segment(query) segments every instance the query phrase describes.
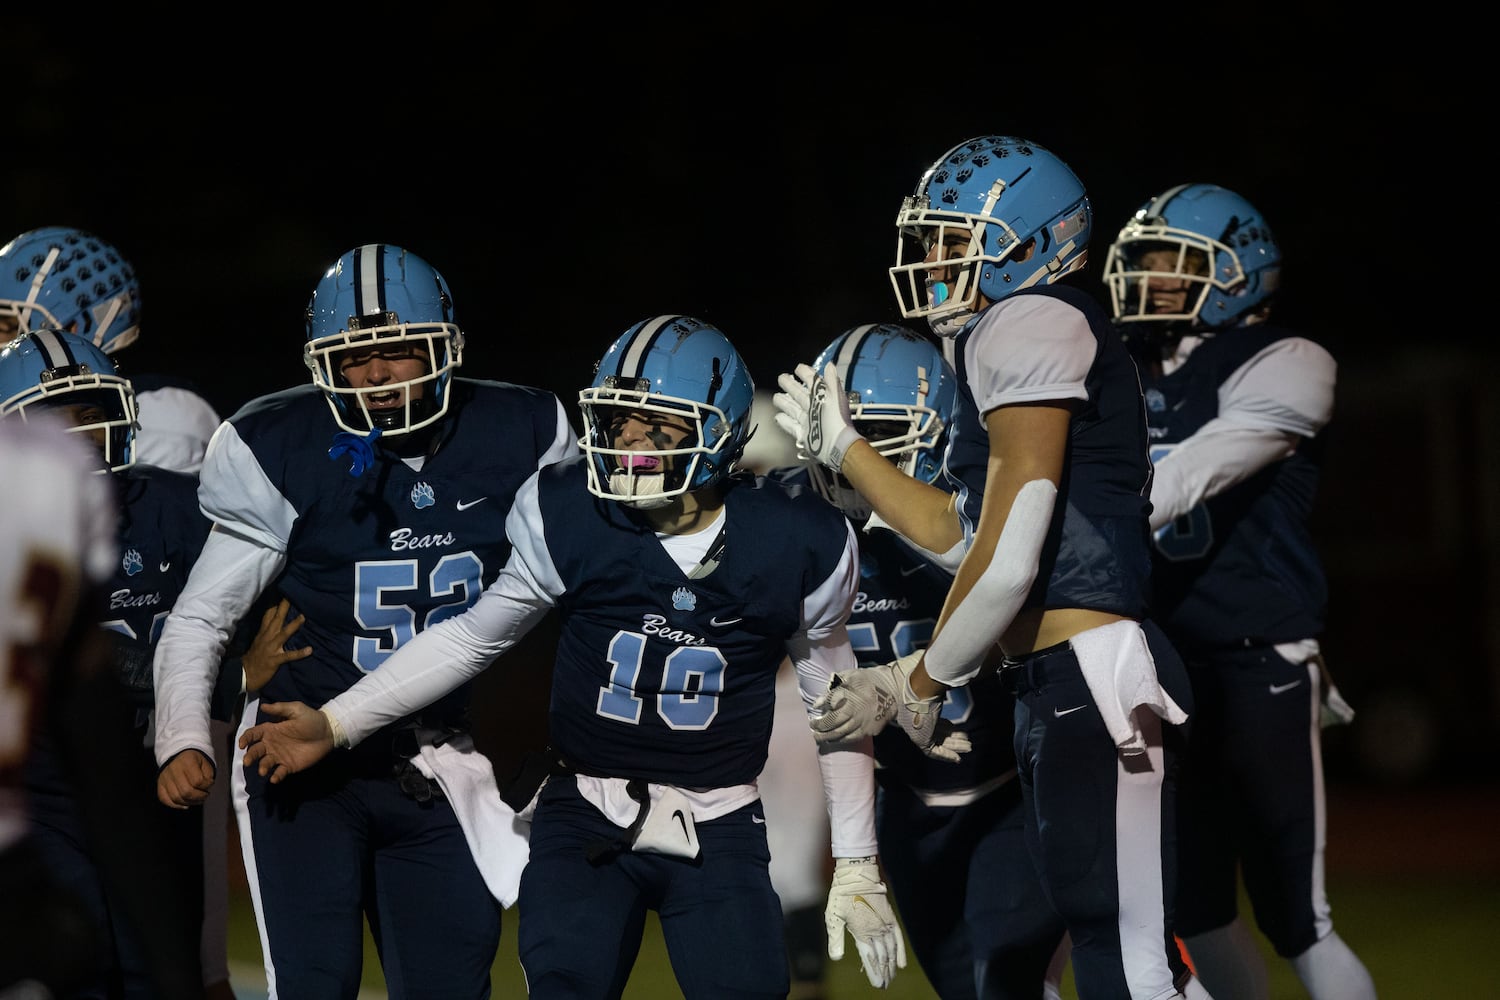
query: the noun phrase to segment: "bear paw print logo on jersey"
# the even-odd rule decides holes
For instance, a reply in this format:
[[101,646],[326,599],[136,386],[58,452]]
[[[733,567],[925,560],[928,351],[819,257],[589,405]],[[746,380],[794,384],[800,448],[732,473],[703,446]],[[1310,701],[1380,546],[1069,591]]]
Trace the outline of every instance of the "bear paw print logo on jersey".
[[129,549],[124,554],[122,561],[122,566],[125,572],[129,576],[133,576],[142,572],[144,568],[144,561],[140,553],[134,549]]
[[685,587],[679,587],[672,593],[672,605],[675,610],[692,612],[696,607],[696,595]]
[[419,482],[413,486],[410,496],[411,501],[414,507],[420,510],[434,505],[436,501],[434,492],[430,485],[424,482]]

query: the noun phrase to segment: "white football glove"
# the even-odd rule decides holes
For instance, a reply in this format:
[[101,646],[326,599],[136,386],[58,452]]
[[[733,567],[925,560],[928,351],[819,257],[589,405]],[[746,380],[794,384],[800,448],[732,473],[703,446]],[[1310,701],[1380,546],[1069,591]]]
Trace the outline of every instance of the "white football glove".
[[926,699],[918,697],[910,687],[910,678],[923,654],[919,649],[890,663],[836,674],[827,691],[814,702],[810,724],[817,742],[843,742],[877,734],[893,717],[916,747],[930,758],[955,762],[973,747],[968,736],[940,717],[946,697],[942,694]]
[[896,715],[901,679],[891,670],[892,664],[860,668],[834,674],[827,690],[814,701],[809,712],[810,724],[817,743],[841,743],[875,735]]
[[798,458],[804,461],[813,460],[838,473],[847,450],[862,437],[853,427],[849,402],[834,363],[828,362],[821,377],[810,365],[798,364],[794,374],[782,373],[777,379],[782,391],[773,395],[777,424],[796,441]]
[[904,941],[898,922],[887,898],[887,889],[880,876],[875,857],[837,859],[825,912],[825,925],[828,936],[828,956],[835,961],[842,959],[845,950],[844,933],[846,929],[855,941],[863,969],[871,985],[884,990],[893,980],[898,968],[905,968],[907,963]]

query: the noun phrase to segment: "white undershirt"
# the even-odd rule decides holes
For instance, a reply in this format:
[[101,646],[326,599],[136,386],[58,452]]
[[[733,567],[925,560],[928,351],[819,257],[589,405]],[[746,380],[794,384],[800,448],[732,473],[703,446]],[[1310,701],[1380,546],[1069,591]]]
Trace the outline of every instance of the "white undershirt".
[[684,574],[691,574],[702,562],[725,520],[725,510],[722,506],[712,521],[706,526],[694,532],[685,534],[675,534],[663,532],[656,532],[656,536],[668,554]]

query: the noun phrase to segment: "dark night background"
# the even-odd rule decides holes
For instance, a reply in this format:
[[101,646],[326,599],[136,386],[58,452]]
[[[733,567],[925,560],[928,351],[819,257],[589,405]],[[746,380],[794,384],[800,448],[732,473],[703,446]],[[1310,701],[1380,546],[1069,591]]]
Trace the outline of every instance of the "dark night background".
[[1181,181],[1219,182],[1251,199],[1273,224],[1286,259],[1280,321],[1322,341],[1340,361],[1340,391],[1317,521],[1332,581],[1326,657],[1360,718],[1327,740],[1331,773],[1341,779],[1397,784],[1492,776],[1500,692],[1500,474],[1500,405],[1486,394],[1497,354],[1488,324],[1453,321],[1452,288],[1482,295],[1487,205],[1462,181],[1453,108],[1466,89],[1440,70],[1471,25],[1439,24],[1429,47],[1405,24],[1379,29],[1327,23],[1310,7],[1150,8],[1111,13],[1054,5],[1045,30],[996,4],[915,6],[896,14],[840,16],[774,5],[600,16],[566,4],[510,13],[451,4],[307,6],[282,20],[234,6],[190,16],[7,13],[3,25],[8,101],[0,179],[0,231],[6,237],[44,224],[76,225],[104,236],[135,262],[144,293],[143,337],[121,357],[124,373],[160,371],[191,377],[226,416],[252,396],[301,381],[302,308],[324,267],[363,241],[397,242],[426,258],[447,276],[468,341],[464,374],[542,385],[571,403],[607,344],[637,319],[680,311],[715,322],[736,342],[762,386],[853,324],[899,320],[888,278],[897,206],[932,160],[965,137],[992,132],[1028,136],[1066,159],[1091,190],[1095,277],[1112,233],[1146,197]]

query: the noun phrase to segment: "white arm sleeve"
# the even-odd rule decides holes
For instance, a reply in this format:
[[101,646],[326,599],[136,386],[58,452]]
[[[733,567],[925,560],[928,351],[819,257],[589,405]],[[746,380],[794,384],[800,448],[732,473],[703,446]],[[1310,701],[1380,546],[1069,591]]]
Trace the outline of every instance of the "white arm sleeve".
[[[847,543],[839,564],[826,582],[803,600],[803,629],[787,641],[787,652],[796,671],[801,695],[805,708],[826,691],[834,674],[858,667],[847,634],[847,620],[856,593],[859,576],[858,543],[854,528],[846,523]],[[835,857],[868,857],[878,853],[874,819],[875,782],[873,740],[868,738],[855,744],[839,744],[839,749],[830,751],[819,745],[819,763],[830,822],[831,853]]]
[[251,606],[286,563],[282,551],[214,525],[183,589],[165,622],[153,657],[153,681],[155,696],[155,756],[159,767],[185,749],[194,748],[214,759],[210,725],[210,699],[229,637]]
[[321,707],[350,744],[358,743],[381,727],[422,709],[482,671],[489,663],[520,640],[551,608],[564,588],[545,545],[540,519],[535,474],[521,488],[507,519],[507,534],[513,546],[512,555],[495,580],[465,612],[425,629],[391,654],[378,669]]
[[937,566],[951,575],[956,573],[968,548],[969,538],[962,538],[944,553],[938,554],[921,546],[907,538],[881,518],[878,512],[872,511],[863,529],[867,534],[877,530],[888,531],[900,538],[902,542],[916,554]]
[[1294,337],[1276,341],[1248,360],[1219,387],[1218,414],[1156,462],[1152,480],[1150,527],[1154,532],[1207,499],[1216,496],[1293,452],[1302,438],[1313,438],[1331,419],[1337,366],[1328,351],[1304,338]]
[[958,606],[952,610],[924,654],[923,660],[929,677],[952,688],[966,683],[979,672],[991,648],[1019,612],[1036,577],[1041,549],[1054,513],[1057,489],[1048,479],[1036,479],[1022,486],[1012,504],[991,561]]
[[203,458],[198,491],[199,508],[215,525],[164,625],[153,659],[157,761],[160,766],[185,748],[196,748],[213,758],[209,719],[210,697],[227,642],[243,615],[285,565],[286,544],[298,513],[265,474],[258,460],[230,422],[222,422],[212,435]]

